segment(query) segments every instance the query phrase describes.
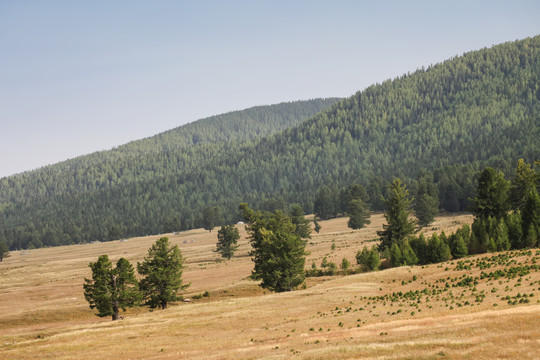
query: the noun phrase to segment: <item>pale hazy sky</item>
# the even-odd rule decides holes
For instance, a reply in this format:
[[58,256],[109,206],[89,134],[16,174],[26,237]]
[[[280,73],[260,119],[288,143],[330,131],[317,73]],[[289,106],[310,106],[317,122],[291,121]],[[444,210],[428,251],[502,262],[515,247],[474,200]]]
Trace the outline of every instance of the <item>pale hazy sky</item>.
[[230,1],[84,1],[0,0],[0,177],[28,170],[152,135],[204,117],[258,105],[321,97],[346,97],[370,85],[469,51],[540,34],[540,1],[313,1]]

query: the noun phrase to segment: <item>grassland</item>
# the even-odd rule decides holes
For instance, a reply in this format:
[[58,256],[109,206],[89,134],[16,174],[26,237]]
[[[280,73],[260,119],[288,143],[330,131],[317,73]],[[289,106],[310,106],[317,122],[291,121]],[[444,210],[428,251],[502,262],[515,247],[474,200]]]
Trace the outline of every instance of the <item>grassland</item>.
[[[106,253],[114,260],[124,256],[134,264],[141,260],[158,236],[111,242],[14,252],[0,264],[0,359],[184,359],[292,358],[315,359],[384,358],[531,359],[540,358],[540,271],[540,251],[486,254],[429,266],[402,267],[371,273],[344,276],[309,278],[305,289],[281,294],[266,293],[248,278],[252,267],[244,228],[239,226],[242,237],[237,255],[230,261],[219,261],[215,251],[216,231],[196,230],[168,235],[174,244],[178,244],[187,260],[184,279],[192,284],[185,294],[192,302],[173,305],[168,310],[149,312],[145,307],[128,311],[124,320],[114,322],[96,317],[82,296],[83,278],[91,275],[87,263]],[[324,256],[339,264],[344,256],[354,263],[354,255],[364,244],[371,246],[377,230],[381,228],[384,218],[380,214],[372,216],[372,223],[364,229],[352,231],[346,227],[346,218],[322,222],[322,232],[314,235],[308,246],[308,267],[314,259],[318,265]],[[448,233],[473,220],[470,215],[439,217],[427,233],[444,230]],[[207,290],[211,296],[194,299]]]

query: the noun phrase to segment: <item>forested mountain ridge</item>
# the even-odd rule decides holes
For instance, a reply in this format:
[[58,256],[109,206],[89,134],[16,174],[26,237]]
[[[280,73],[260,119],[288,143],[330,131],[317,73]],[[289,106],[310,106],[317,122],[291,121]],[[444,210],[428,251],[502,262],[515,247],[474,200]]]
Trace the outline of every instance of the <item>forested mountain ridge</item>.
[[[82,156],[35,170],[0,179],[0,210],[6,203],[27,198],[52,196],[99,189],[154,177],[156,173],[177,172],[176,167],[192,163],[200,164],[224,146],[228,148],[259,137],[263,137],[298,124],[338,101],[337,98],[289,102],[265,106],[258,106],[239,111],[235,111],[202,119],[147,138],[131,142],[108,151],[102,151]],[[167,163],[172,156],[177,161],[173,164]]]
[[[379,195],[385,182],[397,175],[409,183],[422,173],[431,172],[438,187],[442,208],[453,211],[466,209],[468,198],[473,196],[476,172],[487,164],[510,172],[519,157],[529,162],[538,158],[540,146],[540,36],[468,53],[436,65],[370,87],[336,104],[297,126],[272,135],[246,142],[226,142],[217,153],[211,143],[197,144],[197,152],[161,152],[138,160],[151,169],[142,176],[127,176],[131,181],[100,187],[98,182],[85,191],[63,193],[55,196],[4,202],[0,205],[1,237],[5,237],[12,248],[73,243],[184,229],[198,225],[198,216],[204,207],[218,205],[223,207],[226,221],[236,220],[236,208],[240,202],[248,202],[254,207],[299,202],[307,212],[312,210],[315,194],[322,185],[341,187],[354,181],[365,185],[373,199]],[[10,188],[17,188],[17,181],[8,178]],[[94,180],[103,174],[95,173]],[[161,171],[165,168],[178,171]]]

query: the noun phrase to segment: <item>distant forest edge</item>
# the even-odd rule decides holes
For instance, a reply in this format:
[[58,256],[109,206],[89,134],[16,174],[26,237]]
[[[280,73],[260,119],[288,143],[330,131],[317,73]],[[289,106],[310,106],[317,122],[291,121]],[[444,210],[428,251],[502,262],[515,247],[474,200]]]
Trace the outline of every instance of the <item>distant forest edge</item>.
[[284,208],[293,203],[299,203],[306,212],[313,212],[316,197],[322,190],[337,195],[354,182],[367,188],[371,210],[381,210],[385,186],[393,177],[400,177],[415,192],[426,179],[435,184],[440,210],[463,211],[470,207],[469,199],[474,198],[478,173],[487,165],[499,169],[508,175],[512,174],[519,158],[531,163],[538,159],[540,151],[540,36],[526,39],[472,52],[398,78],[374,85],[346,99],[327,99],[259,107],[205,119],[147,139],[130,143],[113,150],[94,154],[0,180],[0,240],[5,239],[12,250],[26,248],[118,239],[124,237],[182,230],[203,226],[203,214],[209,207],[221,208],[221,222],[229,223],[239,220],[238,203],[248,202],[251,208],[266,210]]

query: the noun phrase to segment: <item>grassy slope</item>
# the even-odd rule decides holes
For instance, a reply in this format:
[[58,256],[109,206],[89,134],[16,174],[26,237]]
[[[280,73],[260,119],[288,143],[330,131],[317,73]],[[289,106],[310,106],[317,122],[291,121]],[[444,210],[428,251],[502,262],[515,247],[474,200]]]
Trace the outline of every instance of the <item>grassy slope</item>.
[[[374,300],[368,297],[420,289],[443,289],[448,276],[455,283],[464,276],[478,276],[482,270],[474,266],[469,270],[455,270],[457,262],[421,267],[406,267],[344,277],[309,279],[309,288],[289,293],[265,294],[248,278],[252,264],[247,254],[249,247],[244,237],[237,257],[229,262],[216,262],[215,235],[198,229],[171,236],[173,243],[179,244],[189,263],[183,278],[193,283],[186,295],[190,296],[208,290],[210,297],[151,313],[144,309],[130,310],[123,321],[113,322],[95,317],[82,297],[82,279],[90,274],[87,264],[105,252],[114,260],[122,256],[133,262],[140,261],[156,237],[137,238],[126,241],[32,250],[25,253],[15,252],[0,264],[0,358],[115,358],[287,358],[293,355],[309,359],[368,357],[437,358],[444,356],[455,358],[534,358],[540,348],[538,322],[540,318],[540,273],[536,271],[515,279],[479,280],[476,291],[471,287],[451,287],[449,291],[423,297],[419,303],[410,299]],[[309,265],[314,258],[318,264],[325,255],[337,263],[346,255],[352,263],[356,251],[365,240],[368,245],[383,222],[383,215],[375,215],[369,228],[355,231],[346,228],[346,218],[322,222],[323,231],[311,239]],[[438,218],[434,226],[449,232],[461,224],[471,222],[471,216],[446,217]],[[534,293],[528,304],[509,305],[502,297],[515,295]],[[508,260],[531,265],[535,252],[530,255],[519,255]],[[493,265],[488,272],[506,265]],[[330,249],[332,241],[336,242],[336,251]],[[415,274],[418,280],[410,282]]]

